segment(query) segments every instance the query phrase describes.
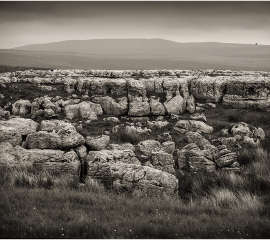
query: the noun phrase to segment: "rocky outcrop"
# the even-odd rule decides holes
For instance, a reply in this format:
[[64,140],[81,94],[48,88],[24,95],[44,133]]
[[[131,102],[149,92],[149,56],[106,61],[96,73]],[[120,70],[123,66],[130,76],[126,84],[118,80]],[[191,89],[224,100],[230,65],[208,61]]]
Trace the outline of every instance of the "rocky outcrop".
[[[29,160],[27,152],[25,149],[19,146],[15,146],[15,148],[11,143],[7,142],[0,142],[0,165],[1,167],[12,168],[19,168],[17,169],[31,167],[33,163]],[[1,133],[0,135],[1,137]]]
[[152,115],[161,116],[161,115],[165,115],[166,113],[166,111],[164,105],[161,103],[159,98],[154,98],[156,97],[152,96],[149,99],[150,109],[151,109],[150,111]]
[[128,110],[128,105],[127,98],[125,97],[118,98],[114,99],[113,98],[108,96],[103,96],[105,97],[96,97],[91,100],[95,103],[96,103],[100,104],[105,114],[110,115],[118,116],[127,114]]
[[97,115],[102,115],[102,113],[101,106],[93,103],[87,102],[80,102],[82,103],[71,105],[69,105],[65,106],[65,112],[66,116],[68,119],[72,119],[80,117],[87,120],[93,121],[98,119]]
[[12,112],[14,115],[18,115],[25,116],[25,115],[30,113],[31,111],[31,102],[27,100],[20,100],[16,101],[13,105],[12,103]]
[[191,115],[190,118],[192,118],[194,120],[200,121],[207,122],[206,116],[202,113],[203,114],[195,113]]
[[36,132],[39,124],[36,122],[30,119],[22,118],[13,118],[6,121],[0,121],[0,126],[3,126],[15,128],[21,135],[28,135],[28,134]]
[[228,83],[229,78],[225,77],[213,77],[205,76],[207,77],[202,77],[190,80],[190,94],[191,94],[197,99],[203,100],[206,101],[220,102],[222,99],[225,93],[226,87],[227,81]]
[[81,164],[77,155],[74,151],[67,152],[65,153],[64,151],[47,149],[46,150],[36,149],[30,149],[32,150],[27,150],[28,157],[30,162],[34,163],[33,164],[34,169],[36,169],[40,171],[44,171],[53,172],[64,174],[70,174],[76,176],[80,176]]
[[137,99],[133,99],[133,101],[129,103],[129,110],[128,115],[131,116],[146,116],[150,114],[150,106],[148,102],[149,101],[143,101],[143,99],[141,98],[135,98]]
[[176,178],[172,175],[156,169],[144,166],[142,166],[131,150],[103,150],[99,151],[89,152],[87,157],[88,171],[88,175],[93,178],[101,180],[104,183],[118,189],[124,189],[129,191],[140,190],[143,192],[153,195],[173,195],[177,193],[177,188],[178,182]]
[[4,166],[8,168],[15,168],[19,169],[24,168],[33,167],[35,170],[42,171],[52,172],[60,174],[71,174],[77,176],[80,174],[81,164],[78,157],[74,151],[66,152],[58,150],[53,150],[49,149],[47,150],[35,149],[27,150],[19,146],[14,147],[9,143],[0,143],[0,166]]
[[40,149],[53,149],[70,148],[79,146],[85,143],[84,137],[80,135],[72,124],[60,120],[56,120],[48,121],[50,120],[41,121],[40,128],[41,131],[34,133],[27,135],[25,146],[28,148],[33,149],[37,148]]
[[102,136],[94,137],[89,137],[91,136],[86,137],[86,142],[87,146],[89,146],[92,150],[96,150],[96,151],[104,149],[107,147],[110,141],[110,137],[106,135],[100,135]]
[[167,172],[171,174],[175,175],[174,162],[173,155],[162,151],[153,151],[151,154],[151,163],[154,168],[161,170],[165,172]]
[[264,111],[268,111],[270,108],[270,79],[261,76],[257,77],[248,77],[250,76],[244,77],[244,76],[233,79],[227,83],[226,88],[226,95],[224,96],[223,103],[226,106],[237,108],[245,108],[259,110]]
[[[237,162],[237,154],[229,150],[223,145],[216,147],[212,145],[208,144],[203,146],[201,150],[195,143],[191,143],[187,145],[181,150],[178,150],[177,152],[179,169],[187,168],[191,171],[195,172],[202,171],[212,172],[219,168],[230,167]],[[236,170],[234,166],[232,170]],[[237,170],[239,171],[240,169],[238,166]]]
[[208,133],[208,134],[213,132],[214,128],[208,125],[203,122],[194,120],[179,120],[175,125],[176,128],[183,129],[190,131],[198,131],[204,133]]
[[164,103],[165,108],[168,114],[181,114],[185,111],[186,107],[186,102],[184,98],[180,95],[178,95],[165,102]]

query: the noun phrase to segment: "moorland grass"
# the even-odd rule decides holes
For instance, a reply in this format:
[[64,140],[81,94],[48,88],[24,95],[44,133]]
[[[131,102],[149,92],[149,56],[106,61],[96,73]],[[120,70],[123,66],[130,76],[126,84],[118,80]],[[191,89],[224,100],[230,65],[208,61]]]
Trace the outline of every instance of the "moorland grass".
[[121,193],[110,190],[106,190],[93,179],[86,178],[84,186],[80,185],[78,178],[70,178],[70,176],[60,176],[47,173],[39,173],[30,168],[25,170],[1,171],[0,202],[0,235],[5,238],[270,238],[270,202],[269,191],[263,190],[266,183],[269,189],[270,159],[268,153],[262,149],[257,149],[258,154],[253,156],[247,154],[243,151],[243,158],[252,157],[243,166],[243,174],[216,172],[211,174],[201,173],[186,174],[185,178],[179,179],[179,195],[184,197],[154,197],[146,196],[138,190],[133,193]]

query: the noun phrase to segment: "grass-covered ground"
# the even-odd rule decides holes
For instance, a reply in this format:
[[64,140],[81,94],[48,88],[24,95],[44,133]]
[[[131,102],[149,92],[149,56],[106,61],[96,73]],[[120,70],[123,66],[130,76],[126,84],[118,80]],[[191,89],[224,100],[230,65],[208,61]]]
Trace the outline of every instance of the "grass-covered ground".
[[238,160],[247,162],[243,167],[243,173],[239,175],[223,173],[208,174],[204,173],[198,174],[186,174],[179,182],[179,197],[169,198],[170,197],[158,198],[146,196],[137,191],[132,194],[115,192],[105,189],[92,180],[88,179],[83,187],[77,179],[66,176],[55,176],[44,173],[40,175],[31,169],[26,170],[8,171],[1,168],[0,205],[0,237],[5,238],[270,238],[270,157],[267,152],[260,148],[256,150],[242,150]]

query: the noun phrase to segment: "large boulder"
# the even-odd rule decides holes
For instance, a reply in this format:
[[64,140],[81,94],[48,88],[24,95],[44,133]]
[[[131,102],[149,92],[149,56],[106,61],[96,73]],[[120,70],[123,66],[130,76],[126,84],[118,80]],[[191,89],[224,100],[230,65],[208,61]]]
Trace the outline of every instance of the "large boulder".
[[210,144],[207,144],[202,147],[202,151],[195,143],[191,143],[187,145],[181,150],[178,150],[177,152],[179,169],[187,168],[191,171],[197,172],[198,171],[204,171],[211,172],[218,168],[230,167],[232,164],[236,163],[237,158],[237,154],[229,150],[223,145],[216,147]]
[[189,89],[190,87],[190,94],[191,94],[197,99],[203,100],[206,101],[220,102],[224,96],[225,92],[226,85],[229,79],[226,77],[212,77],[206,76],[204,77],[194,78],[190,80]]
[[178,95],[165,102],[164,103],[165,108],[168,114],[181,114],[185,111],[186,107],[186,100],[180,95]]
[[3,126],[15,128],[21,135],[28,135],[28,134],[36,132],[39,124],[34,121],[30,119],[20,118],[13,118],[6,121],[0,121],[0,126]]
[[152,96],[149,98],[149,102],[152,116],[153,115],[157,115],[158,116],[165,115],[166,113],[165,107],[164,106],[159,100],[159,98],[156,98]]
[[175,125],[175,127],[182,129],[184,129],[190,131],[198,131],[204,133],[212,133],[214,129],[210,126],[204,123],[204,122],[193,120],[179,120]]
[[195,113],[191,115],[190,118],[194,120],[200,121],[207,122],[206,116],[202,113],[201,114],[197,113]]
[[1,167],[14,168],[23,168],[32,166],[32,164],[31,160],[29,160],[27,152],[25,149],[19,146],[14,147],[8,142],[3,142],[1,143],[0,144],[0,165]]
[[194,113],[196,109],[195,103],[195,99],[194,99],[193,95],[191,95],[187,98],[186,103],[186,111],[188,111],[190,113]]
[[98,104],[96,104],[89,102],[81,102],[81,103],[73,105],[69,105],[65,106],[65,113],[67,118],[70,119],[80,117],[91,121],[96,120],[98,119],[97,115],[102,115],[102,111],[101,106],[98,106]]
[[245,109],[253,109],[263,111],[269,111],[270,107],[270,91],[269,93],[270,85],[270,77],[260,76],[255,76],[243,76],[231,79],[226,85],[226,94],[223,99],[222,104],[229,107]]
[[146,141],[142,141],[137,144],[137,148],[136,151],[137,155],[141,155],[145,156],[150,157],[153,151],[159,150],[161,148],[161,144],[157,141],[153,140],[144,140]]
[[232,152],[225,147],[227,146],[222,145],[218,147],[219,152],[219,156],[215,161],[219,168],[220,167],[225,167],[229,166],[235,162],[237,161],[237,153]]
[[144,81],[137,80],[133,79],[129,79],[127,80],[128,96],[128,100],[131,102],[139,98],[142,98],[145,102],[146,94],[146,90]]
[[175,174],[174,163],[173,155],[162,151],[153,151],[151,154],[151,163],[153,166],[155,168],[174,175]]
[[150,167],[142,166],[138,160],[135,156],[134,152],[130,150],[103,150],[99,151],[90,151],[86,159],[88,168],[87,175],[91,177],[99,180],[107,185],[110,185],[118,189],[123,189],[127,190],[132,191],[137,189],[150,194],[156,195],[160,195],[164,194],[171,195],[177,194],[177,189],[178,183],[177,178],[170,174]]
[[174,78],[167,78],[169,79],[164,79],[163,84],[164,91],[166,95],[166,100],[168,101],[175,97],[176,96],[180,96],[179,87],[179,83],[178,79]]
[[138,99],[135,99],[131,102],[129,102],[129,110],[128,115],[131,116],[145,116],[150,114],[150,106],[148,102],[149,101],[142,101],[142,99],[140,98],[136,98]]
[[192,143],[196,144],[199,148],[202,148],[204,145],[209,144],[210,144],[209,141],[204,138],[201,134],[197,132],[188,131],[183,135],[185,135],[185,139],[188,143]]
[[60,131],[69,132],[76,132],[76,128],[70,123],[62,120],[42,120],[40,124],[40,131],[55,132],[57,132],[56,133]]
[[15,115],[20,115],[25,116],[25,115],[30,113],[31,111],[31,107],[32,105],[30,101],[28,100],[20,100],[16,101],[13,105],[12,103],[12,113]]
[[59,150],[45,149],[47,150],[34,149],[30,149],[32,150],[27,150],[28,157],[29,159],[28,161],[33,163],[33,168],[42,171],[55,172],[63,174],[68,174],[66,173],[76,176],[80,176],[81,164],[77,155],[74,151],[66,152]]
[[102,136],[94,137],[89,137],[91,136],[86,137],[86,143],[92,150],[96,150],[96,151],[104,149],[107,147],[110,141],[110,137],[107,135],[100,135]]
[[151,167],[132,164],[127,164],[119,162],[109,166],[107,173],[107,179],[111,181],[113,187],[119,189],[124,189],[130,191],[138,190],[148,195],[157,196],[165,196],[163,195],[172,196],[177,196],[178,185],[178,181],[176,177],[171,174]]
[[203,171],[211,172],[215,171],[216,165],[214,162],[206,158],[204,154],[195,143],[191,143],[187,145],[180,151],[180,150],[177,151],[178,161],[179,168],[181,169],[185,167],[188,167],[190,171],[194,172]]
[[114,99],[113,98],[108,96],[103,96],[105,97],[95,97],[92,101],[100,104],[105,114],[117,116],[124,115],[128,112],[128,105],[127,98],[125,97],[118,98]]
[[72,124],[59,120],[53,120],[51,121],[47,120],[43,120],[40,125],[41,130],[42,131],[27,135],[25,146],[28,148],[50,149],[67,148],[71,148],[79,146],[85,143],[84,137],[77,133],[75,128]]
[[16,129],[15,128],[6,126],[0,125],[0,143],[4,142],[8,142],[9,143],[13,146],[20,145],[22,142],[22,137],[19,131]]

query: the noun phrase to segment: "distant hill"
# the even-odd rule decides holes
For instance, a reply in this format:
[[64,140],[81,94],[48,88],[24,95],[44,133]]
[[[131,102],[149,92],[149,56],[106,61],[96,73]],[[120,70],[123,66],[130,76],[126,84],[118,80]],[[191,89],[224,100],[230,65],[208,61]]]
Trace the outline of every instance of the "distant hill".
[[0,65],[35,67],[97,69],[190,69],[207,68],[241,70],[257,70],[270,71],[270,45],[260,45],[224,43],[181,43],[160,39],[96,39],[94,40],[73,40],[41,44],[37,44],[18,47],[11,49],[4,49],[0,50]]

